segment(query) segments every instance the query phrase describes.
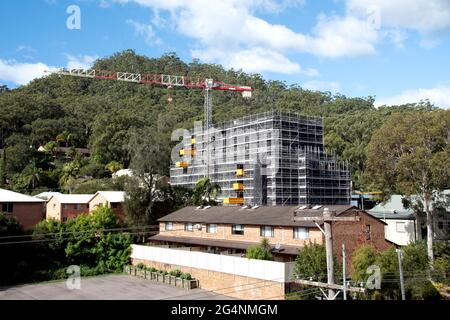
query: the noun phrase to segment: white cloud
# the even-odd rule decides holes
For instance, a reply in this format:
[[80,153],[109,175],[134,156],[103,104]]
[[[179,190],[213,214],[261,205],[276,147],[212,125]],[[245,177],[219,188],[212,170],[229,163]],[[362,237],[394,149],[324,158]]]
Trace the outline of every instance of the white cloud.
[[42,63],[21,63],[14,60],[4,60],[0,59],[0,81],[13,83],[17,85],[22,85],[26,84],[33,79],[41,77],[45,75],[45,71],[54,70],[57,68],[46,65],[47,64]]
[[[282,11],[291,6],[303,5],[304,1],[287,0],[281,2],[266,0],[238,1],[240,0],[217,1],[212,5],[205,5],[205,1],[199,0],[184,1],[140,0],[115,0],[122,3],[134,2],[140,5],[150,8],[153,12],[153,22],[155,27],[168,27],[194,40],[196,49],[191,51],[194,57],[200,58],[206,62],[216,62],[228,66],[239,67],[246,71],[257,72],[270,71],[282,73],[302,73],[306,75],[317,75],[317,71],[310,68],[302,68],[299,63],[290,60],[289,55],[296,53],[308,53],[322,57],[341,57],[365,55],[376,53],[375,44],[378,40],[377,31],[365,20],[350,16],[320,16],[316,25],[311,34],[297,32],[281,24],[274,24],[255,16],[255,12],[259,11],[276,12]],[[169,14],[169,21],[164,21],[160,13],[165,12]]]
[[313,81],[308,81],[300,85],[302,87],[309,90],[318,91],[329,91],[333,93],[338,93],[341,89],[341,87],[339,82],[331,81],[329,82],[325,81],[311,80]]
[[258,47],[241,50],[230,53],[225,53],[222,51],[213,49],[207,50],[192,50],[191,54],[194,58],[198,58],[205,61],[214,61],[216,60],[225,61],[225,67],[230,68],[246,70],[248,72],[275,72],[289,74],[299,73],[309,76],[316,76],[320,74],[317,70],[312,68],[304,69],[297,63],[293,62],[278,52]]
[[376,98],[375,106],[390,105],[398,105],[410,103],[415,103],[427,100],[439,107],[448,108],[450,107],[450,86],[445,86],[441,85],[433,88],[423,88],[407,90],[402,92],[398,95],[377,99]]
[[330,17],[323,15],[318,18],[318,22],[314,29],[316,37],[311,37],[306,50],[319,56],[330,57],[343,57],[369,55],[376,53],[375,45],[378,40],[378,32],[372,24],[365,20],[350,16],[340,17],[342,16],[334,16]]
[[158,45],[162,43],[161,39],[157,37],[155,33],[151,24],[146,24],[135,21],[131,19],[129,19],[125,22],[130,25],[134,28],[136,34],[143,37],[145,42],[149,45],[154,45],[154,44]]
[[[48,65],[42,62],[30,63],[19,62],[15,60],[6,60],[0,59],[0,81],[17,85],[24,85],[28,83],[32,80],[38,78],[48,75],[47,71],[54,71],[58,69],[57,67]],[[98,56],[81,55],[77,56],[71,55],[66,55],[67,61],[66,68],[71,69],[86,69],[90,68]]]
[[369,8],[377,8],[381,25],[387,27],[402,28],[414,30],[422,32],[430,32],[444,29],[450,27],[450,1],[446,0],[375,0],[347,0],[347,11],[352,14],[362,17],[367,17]]
[[81,55],[77,56],[72,55],[68,54],[66,56],[68,60],[66,68],[71,69],[87,69],[91,68],[93,64],[98,58],[98,56]]

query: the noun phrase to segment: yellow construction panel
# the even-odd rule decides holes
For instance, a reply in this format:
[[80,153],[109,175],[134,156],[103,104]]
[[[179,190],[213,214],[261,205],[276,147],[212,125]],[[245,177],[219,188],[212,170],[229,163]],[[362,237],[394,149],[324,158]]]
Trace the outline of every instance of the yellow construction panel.
[[194,138],[191,139],[191,144],[196,144],[196,139]]
[[176,162],[176,167],[182,167],[184,168],[188,167],[188,163],[186,162]]
[[226,204],[238,204],[243,205],[244,203],[244,198],[224,198],[223,203]]
[[233,189],[236,190],[243,190],[244,188],[244,184],[242,183],[233,183]]
[[185,155],[185,150],[184,149],[180,149],[179,151],[179,155],[181,156]]
[[236,176],[244,176],[244,169],[237,169],[236,172]]

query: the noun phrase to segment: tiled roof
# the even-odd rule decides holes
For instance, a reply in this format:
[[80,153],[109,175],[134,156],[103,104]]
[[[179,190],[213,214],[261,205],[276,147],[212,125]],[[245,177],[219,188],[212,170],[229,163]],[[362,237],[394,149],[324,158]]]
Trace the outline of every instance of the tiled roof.
[[[259,244],[258,242],[238,241],[218,239],[203,238],[197,237],[182,237],[161,235],[159,234],[150,238],[150,240],[157,241],[168,242],[181,243],[185,245],[196,245],[216,247],[225,248],[246,249],[251,246],[254,246]],[[288,245],[281,245],[280,249],[275,249],[275,246],[271,245],[271,249],[276,252],[285,254],[296,255],[298,254],[299,247]]]
[[[300,207],[298,206],[263,206],[253,209],[243,209],[242,207],[230,206],[216,206],[205,209],[198,209],[192,206],[185,207],[161,218],[157,221],[178,222],[209,223],[237,224],[254,225],[293,226],[316,227],[313,221],[293,222],[293,213]],[[297,216],[322,216],[323,210],[326,207],[333,211],[338,215],[354,207],[350,205],[332,205],[330,206],[323,206],[318,209],[306,209],[298,211]]]

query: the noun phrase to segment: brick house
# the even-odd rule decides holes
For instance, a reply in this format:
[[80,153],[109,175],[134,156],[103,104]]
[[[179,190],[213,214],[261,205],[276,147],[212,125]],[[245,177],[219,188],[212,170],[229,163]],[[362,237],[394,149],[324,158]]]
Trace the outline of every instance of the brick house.
[[119,219],[123,221],[125,216],[124,215],[123,205],[125,194],[123,191],[98,191],[92,198],[89,202],[89,212],[91,212],[98,207],[104,206],[112,209],[115,214]]
[[[263,237],[267,238],[271,246],[275,261],[289,262],[294,260],[300,248],[309,242],[321,244],[325,242],[324,236],[316,224],[310,221],[294,222],[293,217],[295,211],[297,215],[314,216],[321,216],[324,208],[322,205],[317,209],[307,209],[299,210],[299,206],[265,206],[249,208],[222,206],[208,208],[186,207],[159,219],[160,227],[159,234],[150,238],[150,240],[160,244],[168,244],[174,247],[190,246],[206,252],[239,255],[244,255],[248,247],[259,243]],[[333,227],[334,250],[339,260],[342,243],[346,246],[348,256],[350,256],[356,248],[363,244],[370,244],[379,250],[386,250],[392,243],[386,240],[384,234],[385,223],[362,210],[350,205],[326,206],[338,216],[360,216],[360,222],[334,222]]]
[[25,230],[31,229],[45,217],[45,200],[40,199],[29,196],[19,193],[3,189],[0,189],[0,212],[2,212],[9,216],[15,217]]
[[[185,207],[159,219],[160,230],[158,234],[150,238],[151,244],[143,246],[133,245],[132,264],[142,263],[159,269],[170,270],[177,269],[191,273],[199,282],[200,288],[242,299],[284,299],[284,294],[290,291],[294,277],[295,259],[300,249],[308,242],[322,244],[326,241],[319,227],[312,221],[293,221],[294,214],[315,217],[323,216],[324,206],[317,206],[310,209],[296,206],[274,206],[246,207],[219,206],[215,207]],[[341,260],[340,250],[344,242],[349,258],[356,248],[363,244],[371,244],[379,250],[384,250],[393,244],[384,238],[385,223],[362,210],[350,205],[326,206],[338,216],[358,216],[361,220],[354,222],[335,222],[333,226],[334,250],[336,257]],[[247,259],[245,253],[247,248],[258,244],[263,237],[268,238],[275,261]]]
[[47,203],[46,210],[46,218],[47,220],[51,219],[63,222],[65,222],[69,219],[85,213],[89,213],[89,201],[93,198],[94,194],[53,194],[49,199]]

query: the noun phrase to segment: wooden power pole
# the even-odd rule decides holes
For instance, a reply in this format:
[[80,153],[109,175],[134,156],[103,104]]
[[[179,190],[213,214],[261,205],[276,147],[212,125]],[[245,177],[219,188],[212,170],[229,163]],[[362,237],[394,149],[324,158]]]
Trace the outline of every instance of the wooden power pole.
[[[333,244],[332,229],[332,222],[344,221],[351,222],[358,221],[361,219],[357,216],[351,217],[337,217],[334,211],[330,211],[328,208],[324,208],[322,216],[300,216],[301,211],[295,212],[294,217],[293,216],[294,221],[313,221],[321,231],[324,235],[325,239],[326,254],[327,272],[327,281],[328,295],[328,300],[334,300],[337,294],[335,294],[335,289],[339,289],[341,290],[345,289],[348,291],[354,291],[353,288],[346,288],[344,283],[344,286],[335,285],[334,276]],[[317,284],[311,281],[310,285],[318,286]],[[304,282],[302,280],[302,284],[309,284]],[[320,227],[323,223],[324,228]],[[325,287],[320,285],[319,287]]]

